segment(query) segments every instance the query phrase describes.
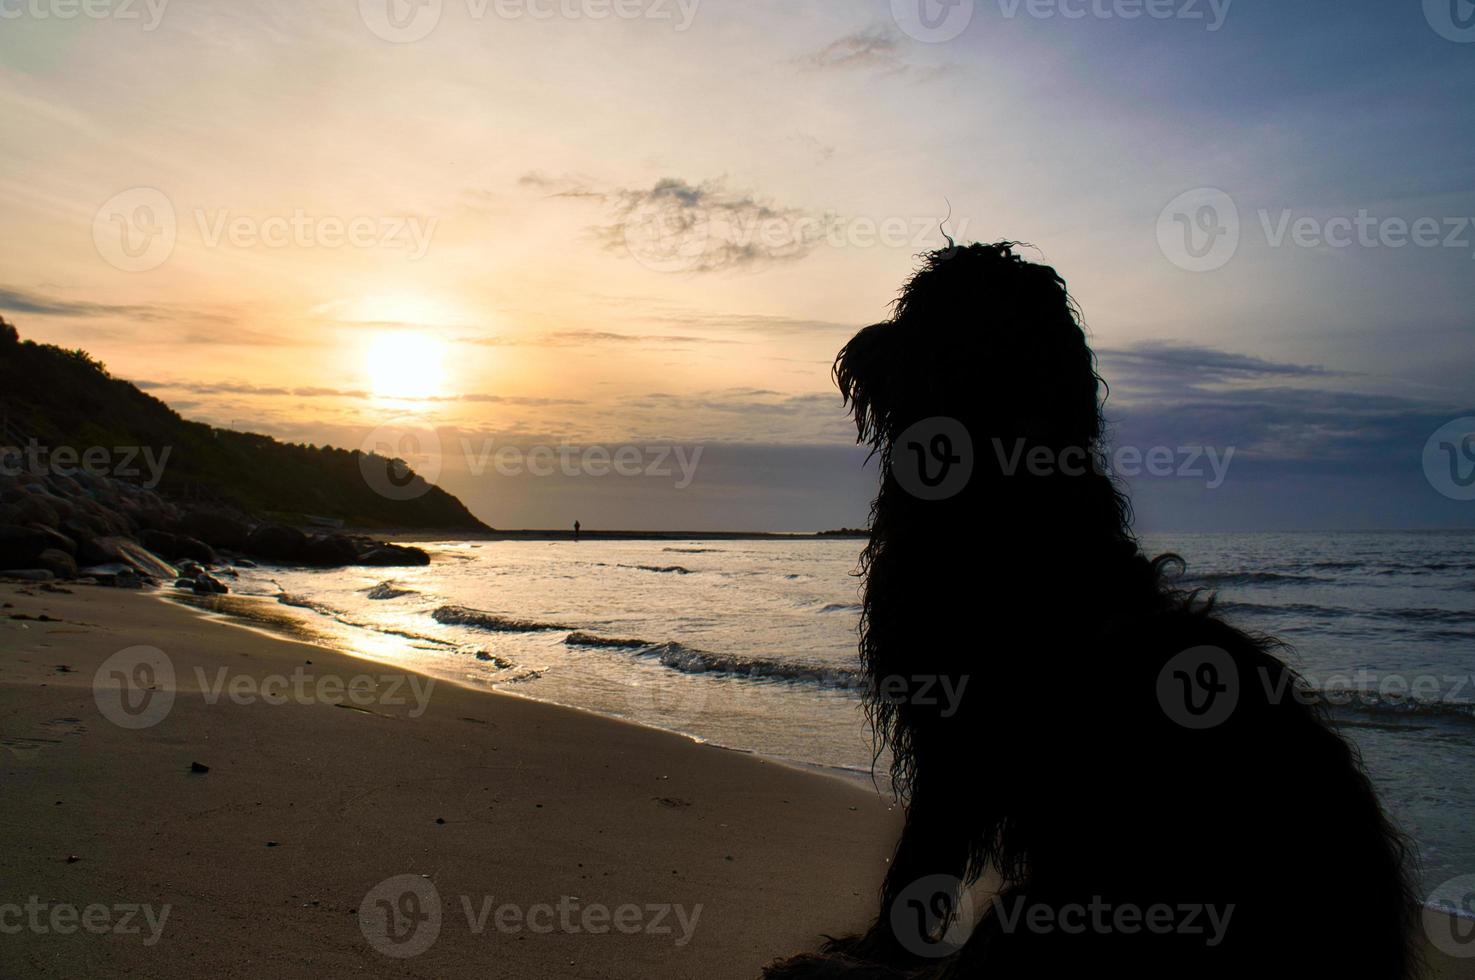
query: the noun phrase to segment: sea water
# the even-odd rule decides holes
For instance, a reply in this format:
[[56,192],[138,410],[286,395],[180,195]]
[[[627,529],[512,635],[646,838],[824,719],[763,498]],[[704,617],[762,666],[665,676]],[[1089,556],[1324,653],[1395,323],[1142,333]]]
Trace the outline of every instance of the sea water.
[[[589,710],[794,762],[868,775],[874,754],[860,707],[856,645],[860,609],[857,539],[558,541],[422,541],[434,558],[430,566],[407,569],[241,569],[234,592],[315,639],[371,659],[403,665],[442,678]],[[1286,657],[1329,704],[1335,720],[1356,744],[1378,788],[1401,826],[1419,845],[1426,890],[1475,868],[1475,533],[1461,532],[1296,533],[1154,535],[1143,542],[1150,553],[1174,550],[1189,563],[1181,585],[1215,591],[1221,613],[1238,626],[1275,635],[1290,644]]]

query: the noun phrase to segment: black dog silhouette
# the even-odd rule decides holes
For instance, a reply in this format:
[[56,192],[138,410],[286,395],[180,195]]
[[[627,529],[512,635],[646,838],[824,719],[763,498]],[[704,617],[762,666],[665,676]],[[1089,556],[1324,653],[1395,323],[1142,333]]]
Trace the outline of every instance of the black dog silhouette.
[[[904,830],[881,889],[879,916],[867,932],[769,966],[766,977],[1317,977],[1401,980],[1417,971],[1409,848],[1387,819],[1351,745],[1333,729],[1273,640],[1241,632],[1214,615],[1213,600],[1172,586],[1176,555],[1147,559],[1132,533],[1130,504],[1101,463],[1103,385],[1066,285],[1053,269],[1021,259],[1013,242],[950,248],[929,254],[896,302],[892,318],[859,331],[836,358],[835,378],[883,474],[862,564],[866,585],[860,651],[867,676],[866,706],[880,754],[889,750],[894,787],[907,806]],[[986,874],[1002,884],[998,897],[968,910],[967,887]],[[953,705],[934,696],[939,688],[960,693]]]

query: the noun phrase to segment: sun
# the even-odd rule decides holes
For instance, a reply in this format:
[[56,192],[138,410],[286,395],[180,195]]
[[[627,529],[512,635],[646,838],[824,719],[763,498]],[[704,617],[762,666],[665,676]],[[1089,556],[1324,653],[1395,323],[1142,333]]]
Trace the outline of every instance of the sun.
[[437,338],[417,331],[399,331],[379,334],[368,345],[365,362],[371,390],[376,397],[387,399],[420,399],[445,393],[445,343]]

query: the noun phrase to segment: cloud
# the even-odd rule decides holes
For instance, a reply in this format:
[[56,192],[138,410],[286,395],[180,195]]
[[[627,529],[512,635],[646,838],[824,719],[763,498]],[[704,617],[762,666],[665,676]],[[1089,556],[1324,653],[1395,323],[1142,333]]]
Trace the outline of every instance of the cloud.
[[684,394],[661,392],[627,396],[620,401],[622,413],[637,418],[648,431],[676,433],[682,438],[720,439],[732,442],[813,443],[845,444],[853,441],[853,432],[838,392],[818,392],[787,394],[765,389],[730,388]]
[[764,335],[788,335],[814,333],[837,333],[852,334],[866,324],[855,322],[849,323],[808,318],[765,314],[746,314],[712,313],[697,311],[673,311],[653,315],[647,318],[658,322],[732,329]]
[[[160,381],[145,380],[131,382],[141,390],[158,390],[181,391],[199,395],[234,395],[257,397],[332,398],[363,400],[375,397],[372,393],[361,389],[349,389],[325,387],[283,387],[261,386],[235,382],[216,382]],[[468,393],[455,395],[396,398],[394,401],[433,403],[467,402],[527,406],[584,405],[582,400],[503,395],[483,393]]]
[[429,401],[458,401],[484,403],[495,403],[522,406],[576,406],[588,404],[584,401],[577,399],[550,398],[473,393],[450,398],[435,398],[423,399]]
[[[0,287],[0,310],[29,315],[95,321],[72,328],[82,334],[140,345],[179,345],[277,347],[297,347],[315,344],[315,340],[271,334],[247,329],[239,325],[238,314],[203,311],[194,307],[157,304],[113,304],[63,299],[18,289]],[[167,323],[176,325],[167,332],[155,331],[145,334],[130,331],[119,325],[129,323]]]
[[1182,384],[1199,384],[1268,377],[1304,377],[1339,375],[1323,367],[1272,361],[1249,355],[1232,353],[1197,344],[1169,341],[1148,341],[1123,349],[1098,350],[1098,362],[1133,380],[1173,379]]
[[123,318],[142,321],[180,320],[230,322],[230,317],[158,305],[110,304],[62,299],[17,289],[0,287],[0,310],[24,314],[82,319],[109,318]]
[[873,70],[885,73],[898,73],[906,71],[909,66],[899,57],[900,40],[895,34],[879,28],[873,28],[841,37],[822,48],[795,60],[802,69],[813,71],[836,71]]
[[1427,438],[1439,425],[1460,414],[1460,406],[1330,385],[1356,376],[1324,367],[1269,360],[1184,342],[1153,342],[1098,353],[1103,372],[1115,392],[1107,407],[1113,445],[1139,447],[1191,445],[1233,447],[1241,459],[1265,472],[1325,473],[1354,471],[1362,474],[1418,471],[1418,457]]
[[299,387],[295,388],[264,386],[233,382],[215,382],[211,383],[176,381],[139,380],[131,383],[143,390],[167,390],[184,391],[199,395],[218,395],[225,394],[258,397],[320,397],[363,398],[370,397],[368,392],[355,389],[340,389],[320,387]]
[[594,201],[604,206],[608,219],[589,228],[603,249],[659,271],[702,273],[742,268],[801,259],[821,242],[825,219],[820,215],[727,187],[721,178],[694,184],[677,177],[662,177],[648,187],[604,187],[586,178],[575,176],[556,178],[535,172],[522,176],[520,185],[540,189],[549,197]]
[[576,347],[606,344],[629,345],[684,346],[706,344],[734,344],[740,341],[687,335],[626,333],[588,330],[571,330],[567,331],[555,331],[538,335],[515,337],[500,335],[458,338],[458,342],[486,346]]

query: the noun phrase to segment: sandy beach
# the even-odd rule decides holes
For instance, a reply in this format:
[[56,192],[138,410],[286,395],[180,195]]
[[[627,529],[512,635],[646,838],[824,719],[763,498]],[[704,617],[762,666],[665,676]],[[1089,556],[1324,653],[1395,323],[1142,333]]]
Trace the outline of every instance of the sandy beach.
[[[863,925],[898,825],[888,800],[858,784],[581,712],[445,683],[212,619],[145,593],[72,586],[66,592],[0,583],[0,773],[0,821],[8,845],[0,852],[0,976],[547,977],[752,977],[774,956],[813,947],[821,933]],[[105,663],[140,681],[130,712],[94,695],[94,678]],[[1436,976],[1472,977],[1471,965],[1430,950]],[[141,662],[158,668],[157,653],[174,675],[134,673]]]
[[[437,683],[422,702],[398,671],[212,620],[147,594],[77,586],[68,595],[0,584],[4,674],[0,690],[4,785],[0,904],[44,903],[38,922],[0,937],[0,977],[143,976],[752,977],[768,959],[814,945],[821,931],[861,925],[887,858],[895,816],[881,797],[851,783],[577,711]],[[92,695],[93,675],[109,656],[138,644],[168,652],[179,688],[165,718],[131,731],[109,721]],[[433,885],[442,912],[435,941],[410,958],[384,955],[366,935],[359,917],[372,888],[404,874]],[[306,703],[238,703],[229,686],[209,702],[222,667],[239,693],[272,676],[290,679],[299,666],[310,679]],[[79,920],[50,920],[56,906],[106,906],[116,929],[131,905],[133,935],[83,929]],[[360,675],[382,678],[374,695],[346,708],[317,698]]]

